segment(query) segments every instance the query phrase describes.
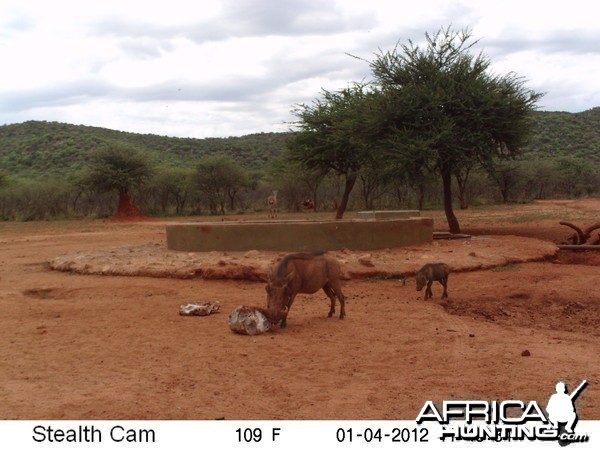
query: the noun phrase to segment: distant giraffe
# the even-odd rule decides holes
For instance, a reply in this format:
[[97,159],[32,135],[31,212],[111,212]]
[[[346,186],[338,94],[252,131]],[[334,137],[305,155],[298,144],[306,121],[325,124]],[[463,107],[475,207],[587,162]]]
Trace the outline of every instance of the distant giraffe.
[[274,190],[271,195],[268,196],[267,201],[268,210],[269,218],[275,218],[277,215],[278,210],[277,205],[277,195],[278,191]]

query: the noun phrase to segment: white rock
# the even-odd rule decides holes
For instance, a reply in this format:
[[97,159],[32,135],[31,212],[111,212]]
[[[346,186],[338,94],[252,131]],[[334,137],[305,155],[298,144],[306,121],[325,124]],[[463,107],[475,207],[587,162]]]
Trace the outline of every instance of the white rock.
[[205,316],[213,313],[219,311],[220,305],[218,302],[214,304],[208,303],[194,304],[180,305],[180,315],[184,315]]
[[240,334],[255,335],[263,333],[271,329],[271,324],[265,315],[258,309],[254,307],[242,306],[237,306],[231,313],[229,317],[229,325],[232,331]]

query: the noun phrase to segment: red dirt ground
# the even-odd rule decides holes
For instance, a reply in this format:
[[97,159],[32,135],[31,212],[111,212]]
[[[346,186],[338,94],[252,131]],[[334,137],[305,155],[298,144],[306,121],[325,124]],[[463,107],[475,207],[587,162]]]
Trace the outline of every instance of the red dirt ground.
[[[580,419],[600,419],[600,329],[599,252],[560,252],[550,261],[511,264],[505,267],[450,274],[449,299],[440,300],[441,286],[433,285],[434,299],[425,302],[412,281],[359,278],[346,281],[343,287],[348,299],[346,320],[327,319],[328,302],[324,294],[299,295],[290,314],[288,328],[253,337],[233,334],[227,326],[227,314],[239,304],[264,305],[264,282],[87,275],[49,270],[48,263],[55,258],[73,252],[153,244],[164,247],[165,234],[162,222],[125,223],[72,221],[68,222],[0,224],[0,307],[3,313],[0,335],[0,419],[414,419],[426,400],[469,399],[504,399],[535,400],[545,405],[557,381],[564,380],[571,389],[586,377],[590,384],[576,402]],[[564,219],[586,226],[599,220],[600,199],[487,208],[457,212],[464,231],[477,235],[501,234],[533,237],[559,242],[571,233],[557,222]],[[206,317],[178,316],[180,304],[219,300],[222,312]],[[443,229],[440,212],[432,212],[436,224]]]

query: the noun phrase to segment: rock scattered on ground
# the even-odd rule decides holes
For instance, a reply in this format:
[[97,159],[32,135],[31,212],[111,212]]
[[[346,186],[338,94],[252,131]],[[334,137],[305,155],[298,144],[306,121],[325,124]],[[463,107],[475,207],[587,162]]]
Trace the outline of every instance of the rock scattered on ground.
[[252,335],[256,335],[261,334],[271,329],[271,324],[260,308],[248,306],[238,306],[230,314],[228,322],[231,330],[239,334]]
[[215,313],[219,310],[220,306],[219,302],[213,303],[204,302],[206,303],[181,305],[180,308],[180,315],[199,316],[206,316]]
[[[168,250],[164,244],[147,244],[143,245],[100,249],[70,253],[50,260],[51,269],[83,274],[179,278],[232,279],[256,281],[266,281],[275,262],[287,253],[281,252],[251,250],[246,252],[184,252]],[[446,262],[454,272],[480,270],[532,261],[538,261],[552,258],[558,250],[551,242],[514,236],[484,236],[465,240],[435,241],[431,244],[382,250],[373,250],[368,253],[346,250],[328,252],[341,262],[344,279],[372,277],[407,279],[426,263],[437,262]]]

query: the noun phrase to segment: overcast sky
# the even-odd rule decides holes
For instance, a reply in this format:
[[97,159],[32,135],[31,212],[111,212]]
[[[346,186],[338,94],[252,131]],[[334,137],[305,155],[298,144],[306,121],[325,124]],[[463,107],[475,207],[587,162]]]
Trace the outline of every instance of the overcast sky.
[[477,48],[491,58],[493,72],[501,75],[513,71],[527,80],[527,87],[546,94],[539,103],[540,110],[578,112],[600,105],[600,8],[595,1],[570,1],[392,0],[150,0],[140,1],[118,0],[0,0],[0,125],[33,120],[47,120],[104,127],[126,131],[185,137],[220,137],[245,135],[250,133],[288,130],[293,105],[312,102],[323,88],[333,90],[345,87],[351,82],[370,79],[368,63],[351,57],[347,53],[369,60],[380,50],[391,50],[397,42],[422,41],[425,32],[432,33],[451,24],[457,30],[469,27],[480,42]]

